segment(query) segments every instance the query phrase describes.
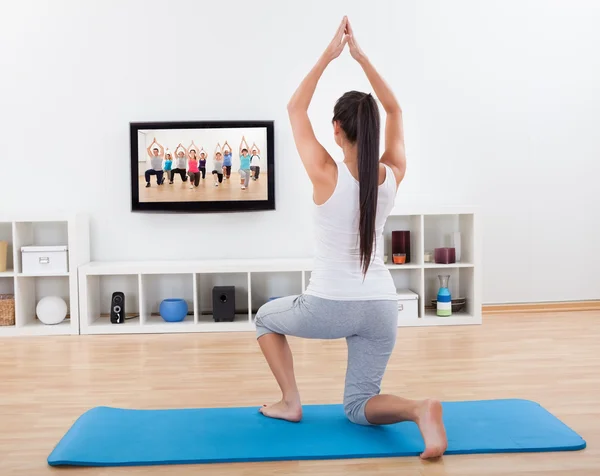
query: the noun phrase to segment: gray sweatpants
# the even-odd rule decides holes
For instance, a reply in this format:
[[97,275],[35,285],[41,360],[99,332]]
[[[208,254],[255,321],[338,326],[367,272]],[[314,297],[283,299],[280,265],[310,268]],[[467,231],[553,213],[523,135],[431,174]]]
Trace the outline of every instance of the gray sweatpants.
[[242,169],[240,169],[241,178],[244,180],[243,186],[248,187],[249,183],[250,175],[250,170]]
[[360,425],[369,425],[365,415],[365,405],[370,398],[380,393],[380,385],[390,356],[394,347],[397,333],[398,313],[397,301],[388,300],[372,301],[340,301],[324,299],[308,295],[302,295],[282,298],[271,301],[261,307],[256,316],[257,338],[269,333],[273,333],[315,339],[332,339],[345,338],[347,342],[348,356],[344,396],[344,409],[349,420]]

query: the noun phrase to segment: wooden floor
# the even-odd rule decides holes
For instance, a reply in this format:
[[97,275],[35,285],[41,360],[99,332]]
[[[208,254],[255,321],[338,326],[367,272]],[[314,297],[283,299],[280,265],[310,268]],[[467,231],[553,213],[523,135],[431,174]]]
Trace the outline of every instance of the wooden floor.
[[268,200],[268,175],[261,173],[258,180],[250,180],[247,190],[241,189],[239,174],[232,172],[230,179],[224,180],[218,187],[214,186],[214,178],[209,172],[204,179],[200,179],[199,186],[192,189],[189,181],[182,182],[179,173],[175,176],[173,185],[169,183],[168,179],[159,187],[156,182],[156,176],[151,176],[151,187],[146,188],[146,182],[143,176],[139,178],[139,196],[140,202],[166,202],[189,201],[228,201],[251,200]]
[[[600,311],[574,313],[486,316],[483,327],[400,328],[398,343],[384,381],[384,391],[416,398],[432,396],[447,400],[506,398],[535,399],[585,438],[589,448],[578,452],[526,454],[447,456],[438,462],[423,462],[416,458],[262,463],[61,470],[66,474],[103,475],[288,475],[452,475],[469,476],[494,475],[600,475]],[[276,387],[251,333],[223,334],[107,336],[12,338],[0,340],[0,475],[41,475],[61,472],[46,466],[46,457],[79,414],[97,405],[143,408],[234,406],[257,405],[277,399]],[[341,402],[346,355],[344,341],[314,341],[292,340],[299,384],[305,404]]]

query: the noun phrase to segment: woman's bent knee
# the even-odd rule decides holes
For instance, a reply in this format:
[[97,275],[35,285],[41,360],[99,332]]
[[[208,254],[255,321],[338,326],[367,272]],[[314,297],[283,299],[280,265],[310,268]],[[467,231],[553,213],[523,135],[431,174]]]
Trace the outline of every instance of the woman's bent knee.
[[370,398],[365,398],[360,400],[348,401],[344,401],[344,410],[347,417],[351,422],[357,424],[366,426],[371,425],[366,418],[365,409],[367,403]]
[[289,329],[287,323],[293,316],[293,310],[296,296],[288,296],[288,297],[276,299],[266,303],[260,307],[256,315],[255,322],[257,333],[257,338],[267,333],[284,334],[288,334]]
[[281,304],[273,300],[262,305],[259,309],[255,317],[255,323],[257,334],[257,339],[266,334],[271,333],[278,333],[276,322],[274,322],[272,316],[288,309],[289,306],[282,308]]
[[264,322],[265,320],[265,316],[264,307],[266,306],[261,306],[258,311],[255,318],[256,336],[257,340],[261,337],[266,334],[273,333],[273,331],[269,329],[268,324]]

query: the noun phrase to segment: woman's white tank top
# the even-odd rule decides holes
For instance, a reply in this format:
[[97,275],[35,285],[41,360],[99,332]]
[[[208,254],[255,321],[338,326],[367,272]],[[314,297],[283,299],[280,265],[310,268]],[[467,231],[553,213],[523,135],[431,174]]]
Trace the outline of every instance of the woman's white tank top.
[[317,206],[315,211],[316,245],[314,265],[309,284],[305,294],[332,300],[397,300],[396,291],[393,279],[383,260],[384,249],[383,234],[384,226],[389,215],[394,206],[397,188],[395,177],[390,167],[385,164],[386,176],[384,182],[379,186],[375,228],[375,241],[371,264],[364,279],[360,264],[359,231],[359,184],[344,163],[339,163],[337,184],[332,195],[324,204]]

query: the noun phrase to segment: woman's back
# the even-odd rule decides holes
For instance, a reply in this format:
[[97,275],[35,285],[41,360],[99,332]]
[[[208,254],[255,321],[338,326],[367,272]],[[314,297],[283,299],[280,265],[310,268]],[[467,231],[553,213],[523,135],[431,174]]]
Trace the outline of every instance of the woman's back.
[[385,165],[386,174],[383,182],[378,188],[378,198],[375,222],[375,238],[372,259],[367,274],[363,276],[360,260],[359,233],[359,183],[352,175],[346,164],[339,162],[336,186],[332,195],[324,204],[316,207],[315,216],[316,238],[315,261],[310,281],[306,294],[328,299],[345,300],[397,300],[394,282],[383,260],[384,245],[383,240],[383,231],[386,220],[394,206],[397,187],[397,183],[391,168]]

